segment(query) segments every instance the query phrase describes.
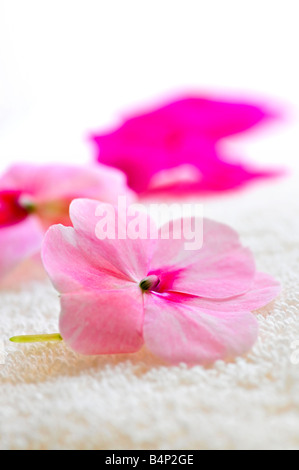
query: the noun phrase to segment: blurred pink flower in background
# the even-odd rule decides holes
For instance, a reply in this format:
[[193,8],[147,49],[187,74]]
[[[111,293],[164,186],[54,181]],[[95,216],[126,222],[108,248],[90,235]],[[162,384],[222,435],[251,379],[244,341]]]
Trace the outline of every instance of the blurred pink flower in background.
[[[68,345],[77,352],[92,355],[136,352],[145,344],[155,355],[171,363],[183,362],[204,364],[246,353],[255,342],[258,332],[257,320],[251,312],[265,305],[275,298],[280,289],[279,284],[269,275],[257,272],[252,254],[249,249],[243,247],[236,232],[227,226],[207,219],[203,219],[203,247],[197,250],[186,250],[184,236],[174,240],[171,223],[168,239],[161,239],[165,229],[161,228],[157,238],[119,239],[98,240],[95,229],[100,219],[95,215],[100,205],[101,213],[110,212],[111,206],[91,200],[84,199],[73,201],[70,207],[70,216],[74,227],[53,226],[47,231],[42,251],[44,265],[57,290],[61,293],[60,333]],[[117,214],[118,226],[123,233],[131,220],[123,214]],[[154,224],[145,213],[139,213],[139,223],[145,227],[143,233]]]
[[45,232],[50,225],[57,223],[70,224],[69,215],[69,205],[74,198],[83,197],[91,197],[105,202],[116,203],[118,195],[127,195],[131,197],[132,192],[127,188],[125,175],[119,171],[105,166],[78,166],[18,164],[11,167],[0,179],[0,278],[21,261],[38,252]]
[[226,137],[243,132],[260,123],[278,117],[263,107],[240,102],[216,101],[202,97],[192,96],[169,103],[164,106],[130,118],[124,121],[120,127],[109,133],[92,135],[91,139],[95,143],[99,162],[121,169],[128,175],[128,185],[138,193],[160,192],[185,193],[195,192],[204,193],[219,192],[240,187],[253,180],[277,176],[280,171],[259,169],[247,164],[232,162],[218,150],[218,141]]

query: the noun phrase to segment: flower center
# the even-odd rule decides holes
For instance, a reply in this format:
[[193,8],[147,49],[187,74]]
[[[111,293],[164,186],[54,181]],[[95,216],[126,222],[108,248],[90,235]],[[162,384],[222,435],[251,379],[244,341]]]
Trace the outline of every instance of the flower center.
[[26,200],[23,201],[21,191],[15,190],[2,190],[0,193],[0,228],[5,227],[13,225],[18,223],[25,219],[34,209],[33,204]]
[[158,276],[154,275],[150,275],[145,278],[139,283],[139,287],[145,292],[154,290],[158,285],[160,282],[160,280]]

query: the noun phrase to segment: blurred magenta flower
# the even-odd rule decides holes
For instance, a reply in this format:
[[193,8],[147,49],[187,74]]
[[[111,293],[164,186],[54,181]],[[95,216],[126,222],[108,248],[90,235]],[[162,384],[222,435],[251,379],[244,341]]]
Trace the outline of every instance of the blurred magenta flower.
[[[257,320],[251,312],[269,303],[280,292],[279,284],[271,276],[256,271],[255,263],[250,250],[242,246],[237,233],[227,226],[207,219],[203,219],[203,245],[201,249],[187,251],[185,243],[188,237],[174,238],[174,225],[170,224],[169,237],[165,238],[165,228],[161,227],[157,237],[101,239],[97,238],[98,213],[111,213],[111,206],[91,200],[74,200],[70,207],[70,217],[74,227],[52,226],[47,233],[43,245],[42,256],[45,267],[56,288],[61,294],[60,332],[62,337],[73,350],[86,355],[125,353],[136,352],[145,344],[154,354],[167,361],[175,364],[179,362],[207,364],[219,359],[230,358],[247,352],[256,340],[258,332]],[[153,223],[145,213],[138,213],[139,224],[145,226],[144,233],[152,233]],[[132,220],[116,212],[117,228],[123,234]]]
[[69,205],[74,198],[83,197],[90,197],[116,204],[118,195],[130,194],[131,192],[126,185],[125,175],[119,171],[105,166],[79,166],[19,164],[11,167],[0,179],[0,242],[1,246],[0,261],[0,277],[5,274],[23,259],[31,256],[39,251],[44,234],[50,225],[57,223],[70,224],[69,215]]
[[171,103],[143,114],[137,115],[125,120],[121,126],[110,133],[93,135],[91,138],[96,145],[98,161],[120,169],[127,174],[129,186],[138,193],[159,192],[185,193],[196,192],[204,193],[219,192],[239,187],[252,180],[277,176],[279,171],[265,170],[241,163],[232,163],[220,152],[218,144],[219,140],[231,135],[243,132],[261,122],[276,117],[263,107],[245,103],[218,101],[195,96],[191,96]]

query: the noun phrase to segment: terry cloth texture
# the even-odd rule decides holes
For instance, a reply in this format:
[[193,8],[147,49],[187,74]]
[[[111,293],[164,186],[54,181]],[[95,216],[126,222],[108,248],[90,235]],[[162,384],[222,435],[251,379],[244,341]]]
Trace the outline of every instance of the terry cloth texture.
[[50,282],[28,265],[17,271],[0,288],[0,335],[5,353],[5,364],[0,366],[0,429],[0,449],[299,449],[299,356],[296,352],[299,347],[299,191],[295,181],[285,180],[248,188],[244,191],[204,202],[204,215],[230,224],[239,231],[245,244],[251,247],[256,257],[258,268],[275,276],[282,282],[283,290],[279,298],[257,313],[260,328],[258,340],[250,354],[229,363],[219,361],[211,368],[164,365],[145,350],[133,355],[82,357],[72,352],[63,343],[51,344],[20,345],[9,343],[8,338],[13,334],[56,333],[59,313],[59,299]]

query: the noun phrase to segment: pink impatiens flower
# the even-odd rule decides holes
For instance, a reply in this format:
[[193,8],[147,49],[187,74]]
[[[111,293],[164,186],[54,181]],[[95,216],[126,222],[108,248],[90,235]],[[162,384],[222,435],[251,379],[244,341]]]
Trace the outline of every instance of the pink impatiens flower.
[[[42,256],[45,267],[56,288],[61,294],[60,332],[62,337],[73,350],[86,355],[125,353],[135,353],[145,344],[150,351],[164,360],[174,364],[179,362],[207,364],[219,359],[230,358],[247,352],[255,342],[258,332],[257,320],[251,312],[269,303],[279,293],[279,284],[271,276],[256,271],[254,259],[250,250],[242,246],[237,233],[228,226],[203,218],[203,244],[201,249],[194,250],[186,249],[186,237],[174,237],[174,225],[170,224],[169,237],[165,238],[164,226],[157,232],[158,237],[149,238],[154,222],[144,213],[139,213],[139,223],[146,227],[146,237],[99,238],[97,231],[99,218],[96,214],[110,213],[113,206],[101,204],[94,200],[79,199],[72,202],[69,210],[73,227],[52,226],[46,235],[42,251]],[[116,233],[124,234],[132,220],[116,210]]]
[[70,224],[69,215],[69,205],[74,198],[83,197],[90,197],[111,203],[116,203],[118,195],[123,195],[131,193],[126,184],[125,176],[118,170],[102,166],[81,166],[17,164],[11,167],[0,179],[0,277],[4,275],[21,261],[39,251],[45,231],[54,223]]
[[204,194],[234,189],[256,179],[276,176],[281,172],[256,168],[252,166],[231,162],[219,149],[218,142],[225,137],[245,131],[261,122],[274,118],[274,114],[263,107],[240,102],[218,101],[195,96],[191,96],[170,103],[158,108],[130,118],[124,121],[120,127],[106,134],[97,134],[91,137],[96,145],[97,157],[100,162],[120,169],[126,173],[130,187],[139,193],[167,192],[182,194],[193,192]]

